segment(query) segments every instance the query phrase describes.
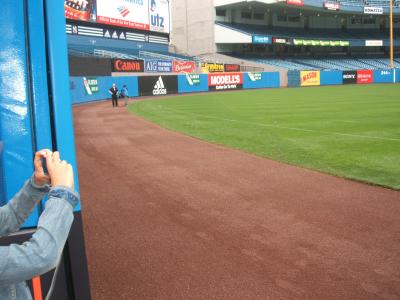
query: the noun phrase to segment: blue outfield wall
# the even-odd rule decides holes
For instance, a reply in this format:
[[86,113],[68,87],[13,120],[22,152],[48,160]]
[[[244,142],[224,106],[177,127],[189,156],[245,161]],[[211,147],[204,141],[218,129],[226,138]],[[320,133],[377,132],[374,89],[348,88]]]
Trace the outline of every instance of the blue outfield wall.
[[246,89],[265,88],[269,88],[280,87],[280,81],[279,72],[246,72],[248,73],[243,73],[243,88]]
[[186,93],[199,92],[203,92],[208,91],[208,75],[206,74],[187,74],[185,75],[181,74],[183,75],[178,75],[178,93]]
[[[118,77],[104,76],[89,76],[87,77],[70,77],[70,88],[72,103],[75,104],[82,103],[99,100],[110,99],[110,95],[108,90],[114,82],[120,91],[123,85],[127,85],[129,97],[138,97],[138,80],[136,76],[122,76]],[[87,90],[87,87],[85,87],[85,79],[90,81],[91,80],[96,80],[97,82],[98,91],[92,91],[90,96]]]
[[296,70],[289,70],[287,73],[288,78],[287,79],[287,86],[290,87],[296,87],[300,86],[300,71]]
[[321,71],[320,74],[320,85],[339,85],[343,84],[343,72],[341,71]]
[[396,69],[394,70],[395,72],[395,82],[400,82],[400,69]]
[[394,70],[387,69],[384,69],[380,70],[375,70],[373,71],[374,83],[393,83],[394,81]]

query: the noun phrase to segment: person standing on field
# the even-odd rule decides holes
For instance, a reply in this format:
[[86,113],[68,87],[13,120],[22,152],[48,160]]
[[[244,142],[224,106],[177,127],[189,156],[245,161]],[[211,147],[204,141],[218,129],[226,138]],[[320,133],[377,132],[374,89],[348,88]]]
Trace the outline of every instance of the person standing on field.
[[121,90],[121,98],[124,98],[125,106],[127,106],[128,102],[127,104],[127,100],[129,96],[128,89],[126,85],[123,85],[122,89]]
[[112,98],[112,106],[115,107],[115,106],[118,107],[118,89],[115,84],[116,83],[113,83],[111,89],[110,87],[109,92]]

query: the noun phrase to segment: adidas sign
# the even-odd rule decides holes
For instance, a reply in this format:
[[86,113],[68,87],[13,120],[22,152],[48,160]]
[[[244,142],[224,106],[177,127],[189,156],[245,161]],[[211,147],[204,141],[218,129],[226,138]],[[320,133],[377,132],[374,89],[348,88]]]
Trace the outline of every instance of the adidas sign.
[[153,89],[153,95],[166,95],[167,93],[167,89],[165,87],[161,76],[160,75]]

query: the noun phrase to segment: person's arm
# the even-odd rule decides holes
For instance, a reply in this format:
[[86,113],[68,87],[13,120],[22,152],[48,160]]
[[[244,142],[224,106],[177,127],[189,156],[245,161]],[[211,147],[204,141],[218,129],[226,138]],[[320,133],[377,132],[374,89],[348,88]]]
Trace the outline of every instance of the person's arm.
[[25,183],[21,190],[5,205],[0,208],[0,236],[4,236],[17,231],[25,221],[32,211],[37,202],[42,199],[47,192],[49,192],[50,188],[49,184],[50,180],[49,176],[44,173],[41,161],[42,157],[46,157],[47,153],[51,152],[47,149],[39,151],[35,154],[34,163],[35,170],[33,176],[27,181]]
[[63,250],[73,219],[73,207],[79,202],[79,195],[74,192],[68,187],[57,186],[52,188],[49,193],[49,197],[45,209],[40,217],[37,230],[29,241],[21,245],[15,244],[8,246],[0,247],[0,286],[18,283],[32,278],[45,273],[56,267]]
[[0,247],[0,286],[20,282],[45,273],[55,267],[59,259],[70,229],[73,219],[73,207],[79,202],[79,196],[73,191],[74,183],[72,166],[65,161],[61,161],[57,151],[46,156],[47,167],[53,188],[49,191],[49,197],[44,210],[39,219],[37,230],[29,241],[21,245],[13,244],[9,246]]
[[17,231],[20,227],[25,221],[32,211],[37,202],[44,197],[45,194],[49,191],[50,187],[46,185],[42,187],[39,186],[34,183],[34,178],[32,177],[31,179],[27,180],[21,190],[5,205],[0,208],[0,236],[4,236]]

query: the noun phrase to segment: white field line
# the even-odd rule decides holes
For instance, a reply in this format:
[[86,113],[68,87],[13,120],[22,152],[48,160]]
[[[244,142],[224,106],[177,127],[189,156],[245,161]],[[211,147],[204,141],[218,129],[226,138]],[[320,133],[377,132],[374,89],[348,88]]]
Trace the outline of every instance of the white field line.
[[267,124],[255,122],[248,122],[225,118],[220,118],[212,116],[205,115],[194,113],[189,113],[176,110],[164,107],[165,106],[158,106],[165,110],[169,110],[174,112],[188,115],[192,115],[205,118],[221,120],[229,122],[233,122],[242,124],[259,126],[262,127],[276,128],[297,131],[308,132],[312,132],[328,134],[351,137],[362,138],[381,140],[390,141],[400,141],[400,138],[390,138],[374,136],[363,135],[344,133],[339,132],[335,132],[316,130],[284,126],[272,124]]

